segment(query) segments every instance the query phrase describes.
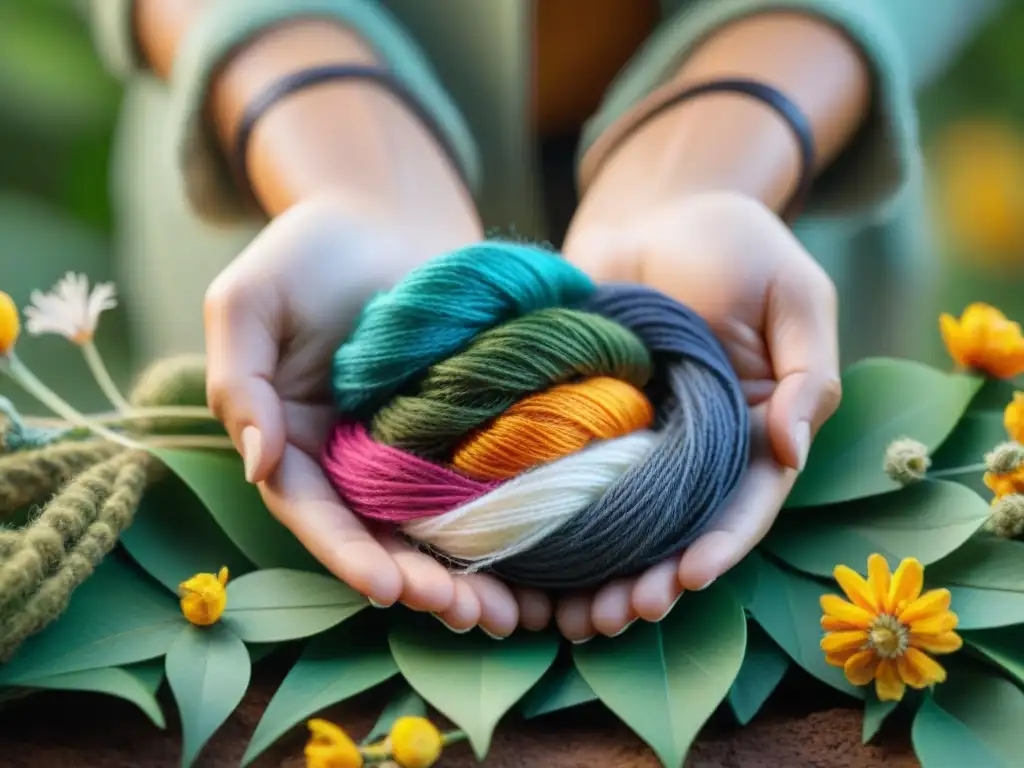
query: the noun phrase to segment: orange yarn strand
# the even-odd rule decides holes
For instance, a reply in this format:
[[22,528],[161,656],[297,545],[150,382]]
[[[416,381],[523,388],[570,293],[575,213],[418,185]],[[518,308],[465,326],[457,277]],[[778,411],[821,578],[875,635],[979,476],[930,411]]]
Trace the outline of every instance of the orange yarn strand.
[[455,453],[452,465],[463,473],[480,479],[501,480],[512,478],[537,465],[553,461],[581,450],[591,441],[616,438],[650,426],[654,418],[654,408],[641,390],[628,383],[614,378],[601,376],[557,386],[525,398],[464,440]]

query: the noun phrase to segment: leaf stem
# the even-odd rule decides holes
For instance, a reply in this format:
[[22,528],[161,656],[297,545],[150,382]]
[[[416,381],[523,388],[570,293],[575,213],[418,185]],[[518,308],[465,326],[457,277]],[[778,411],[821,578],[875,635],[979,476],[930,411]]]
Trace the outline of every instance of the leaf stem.
[[463,730],[455,730],[442,735],[442,745],[446,746],[466,740],[467,736]]
[[[103,413],[90,415],[90,419],[95,423],[111,426],[126,426],[136,421],[163,419],[176,419],[184,421],[219,421],[206,407],[182,406],[158,406],[154,407],[133,407],[129,413]],[[68,422],[62,419],[32,418],[32,423],[37,426],[58,428],[67,426]]]
[[89,368],[101,390],[118,412],[127,413],[131,411],[132,407],[127,401],[119,390],[92,339],[80,345],[83,355]]
[[34,397],[43,405],[75,426],[86,429],[100,437],[129,448],[138,448],[138,443],[103,426],[94,422],[75,409],[41,381],[24,364],[17,355],[11,352],[1,361],[13,381]]

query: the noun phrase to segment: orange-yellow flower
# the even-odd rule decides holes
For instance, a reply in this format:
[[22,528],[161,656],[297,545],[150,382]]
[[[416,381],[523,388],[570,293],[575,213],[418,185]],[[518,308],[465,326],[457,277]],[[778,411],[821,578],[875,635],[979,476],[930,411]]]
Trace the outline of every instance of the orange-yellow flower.
[[6,356],[12,351],[19,336],[21,327],[19,313],[16,305],[10,296],[4,292],[0,292],[0,356]]
[[820,623],[826,633],[820,642],[828,663],[842,668],[850,683],[861,686],[874,682],[878,698],[884,701],[898,701],[904,696],[906,686],[922,689],[944,681],[947,673],[929,654],[952,653],[962,647],[962,639],[953,631],[959,622],[956,614],[950,611],[950,592],[943,588],[922,593],[924,570],[920,562],[913,558],[904,559],[893,575],[885,558],[877,553],[868,558],[868,579],[844,565],[835,567],[834,576],[848,600],[832,594],[821,596],[821,607],[824,614]]
[[1024,392],[1018,391],[1014,393],[1013,400],[1008,404],[1004,410],[1004,426],[1009,437],[1018,443],[1024,443]]
[[314,719],[307,722],[311,735],[304,752],[307,768],[363,768],[364,758],[357,745],[340,727],[326,720]]
[[959,319],[945,313],[940,316],[939,323],[942,336],[950,356],[962,368],[983,371],[997,378],[1010,379],[1024,372],[1024,336],[1020,324],[1010,321],[997,308],[981,303],[973,303],[966,308]]
[[431,768],[437,761],[443,748],[444,740],[437,728],[427,718],[406,716],[396,720],[390,731],[389,740],[394,760],[403,768]]
[[207,626],[216,623],[221,617],[226,606],[227,599],[225,586],[228,579],[228,568],[222,567],[218,574],[206,573],[199,573],[179,585],[181,611],[187,620],[196,626]]

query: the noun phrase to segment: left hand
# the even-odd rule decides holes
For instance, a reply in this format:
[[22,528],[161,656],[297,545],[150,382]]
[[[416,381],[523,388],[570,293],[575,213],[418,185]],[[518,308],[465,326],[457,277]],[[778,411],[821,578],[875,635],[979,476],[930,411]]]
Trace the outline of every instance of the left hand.
[[813,435],[837,407],[840,397],[835,290],[829,278],[775,214],[754,199],[731,193],[707,193],[684,196],[645,206],[605,206],[585,200],[566,239],[564,255],[596,280],[644,283],[695,309],[707,321],[725,349],[744,386],[752,412],[751,462],[747,473],[711,527],[684,552],[636,576],[614,580],[593,593],[564,597],[556,611],[558,626],[566,638],[580,643],[598,633],[615,637],[638,618],[655,622],[664,617],[684,590],[703,589],[746,556],[768,532],[805,461]]

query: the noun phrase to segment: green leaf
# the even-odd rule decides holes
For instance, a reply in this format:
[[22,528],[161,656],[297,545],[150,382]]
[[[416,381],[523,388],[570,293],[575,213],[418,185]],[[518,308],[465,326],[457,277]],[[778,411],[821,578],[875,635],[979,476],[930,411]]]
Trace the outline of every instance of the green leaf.
[[21,679],[43,677],[112,666],[122,666],[163,656],[186,623],[173,595],[116,556],[109,556],[73,594],[68,608],[61,618],[24,644],[12,661],[0,668],[0,685],[18,684]]
[[756,622],[750,621],[747,628],[746,650],[740,670],[728,693],[727,700],[738,722],[742,725],[748,724],[760,710],[777,687],[790,667],[790,659]]
[[897,492],[811,510],[799,510],[781,515],[764,543],[765,548],[794,568],[818,576],[829,577],[837,563],[845,564],[862,571],[870,554],[881,553],[894,565],[906,557],[915,557],[925,565],[931,564],[952,552],[976,532],[990,515],[990,506],[977,493],[960,484],[943,481],[931,481],[914,485]]
[[787,502],[788,507],[822,506],[885,493],[900,487],[884,473],[882,466],[886,449],[893,440],[908,436],[919,441],[934,452],[951,433],[984,381],[979,377],[945,373],[913,361],[882,358],[873,358],[853,364],[843,373],[843,400],[836,413],[818,433],[804,470],[800,475]]
[[163,659],[155,659],[127,666],[123,669],[136,677],[151,694],[155,695],[160,688],[165,678],[165,665]]
[[190,766],[213,734],[217,731],[234,711],[244,696],[249,684],[251,673],[250,657],[242,640],[226,626],[220,623],[207,627],[185,626],[166,655],[166,676],[178,707],[183,730],[182,766]]
[[873,740],[890,714],[896,709],[898,702],[879,700],[875,692],[874,686],[869,686],[865,698],[862,726],[862,744],[868,744]]
[[180,477],[205,505],[213,517],[230,539],[249,560],[261,568],[291,568],[321,572],[322,567],[290,532],[271,515],[254,486],[246,482],[240,458],[226,451],[151,449],[172,471]]
[[953,609],[959,617],[959,628],[965,630],[994,628],[1024,623],[1024,542],[1013,541],[986,534],[977,534],[947,557],[929,567],[924,574],[929,587],[948,587],[951,593]]
[[982,631],[964,632],[963,636],[966,643],[1024,685],[1024,626],[1019,625]]
[[287,675],[268,706],[248,746],[241,765],[248,765],[293,727],[324,709],[348,699],[393,677],[398,671],[382,633],[347,625],[312,640]]
[[970,405],[970,412],[985,411],[997,411],[1001,418],[1003,410],[1013,399],[1014,393],[1019,387],[1012,381],[991,378],[987,378]]
[[387,736],[396,720],[402,717],[427,717],[427,706],[425,701],[403,680],[399,691],[391,700],[382,712],[372,729],[362,741],[364,745],[372,743]]
[[154,695],[145,682],[125,669],[110,667],[35,678],[25,678],[18,684],[31,688],[56,691],[72,691],[98,693],[121,698],[135,705],[159,728],[165,728],[165,719],[160,706]]
[[367,600],[335,577],[310,572],[281,569],[268,569],[254,572],[229,582],[227,588],[227,604],[222,621],[229,626],[246,642],[275,642],[312,636],[329,629],[357,613],[368,605]]
[[571,708],[597,700],[597,696],[572,663],[558,663],[550,669],[522,700],[519,710],[524,717],[528,719]]
[[598,638],[573,649],[575,663],[581,674],[603,703],[651,747],[667,768],[682,767],[693,740],[727,694],[742,665],[746,638],[746,623],[742,608],[726,587],[718,586],[704,591],[685,594],[674,610],[660,624],[640,623],[615,639]]
[[912,738],[915,752],[923,768],[948,768],[952,766],[970,766],[974,768],[1017,768],[1020,764],[1020,725],[1024,720],[1024,693],[1012,683],[977,665],[958,665],[947,681],[936,688],[933,696],[926,696],[915,718],[912,729]]
[[173,592],[177,592],[179,584],[196,573],[205,572],[216,573],[222,565],[228,567],[231,576],[236,578],[252,570],[252,565],[219,527],[201,501],[178,479],[172,478],[149,490],[144,497],[130,527],[123,532],[120,542],[136,562],[152,576]]
[[747,608],[751,615],[773,640],[801,667],[813,676],[837,690],[859,699],[864,699],[864,691],[847,682],[842,670],[826,663],[824,654],[820,648],[820,598],[822,594],[839,592],[834,583],[825,583],[779,567],[753,552],[740,565],[744,570],[757,569],[756,577],[744,575],[744,581],[753,585],[754,590]]
[[389,643],[396,662],[405,679],[427,701],[465,732],[478,759],[483,760],[489,749],[494,728],[507,711],[542,677],[557,656],[559,641],[554,634],[518,632],[501,641],[491,640],[480,632],[458,635],[447,630],[437,621],[403,611],[394,617]]

